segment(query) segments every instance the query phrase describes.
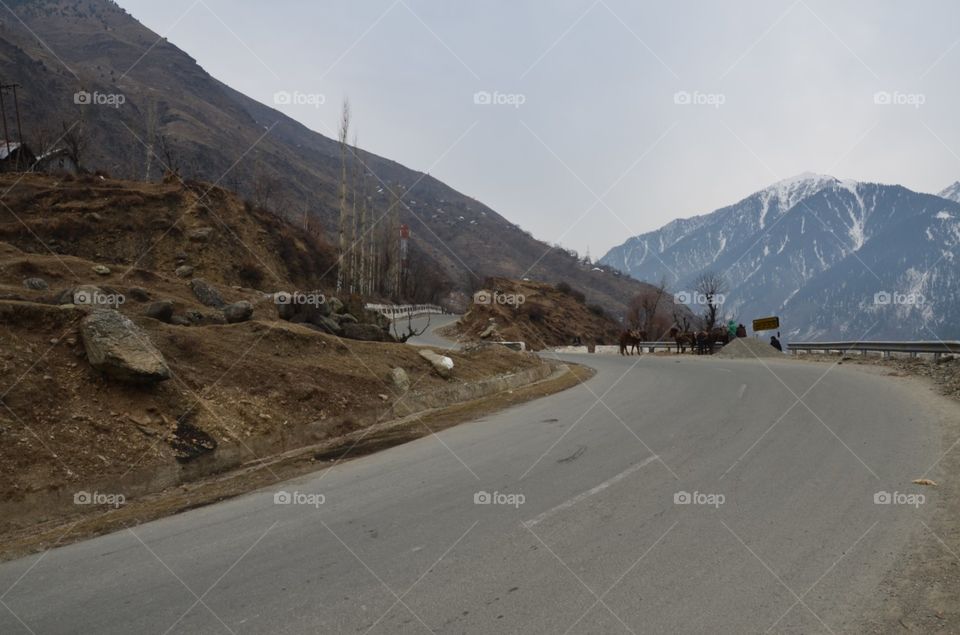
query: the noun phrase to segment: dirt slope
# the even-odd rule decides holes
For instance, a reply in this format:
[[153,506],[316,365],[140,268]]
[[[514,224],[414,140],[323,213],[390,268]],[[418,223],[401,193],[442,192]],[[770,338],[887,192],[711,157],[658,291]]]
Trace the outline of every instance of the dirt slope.
[[548,347],[572,344],[578,336],[583,344],[615,344],[621,329],[618,322],[607,315],[598,307],[587,304],[577,290],[560,285],[560,289],[553,285],[540,282],[511,280],[504,278],[492,278],[487,280],[483,290],[475,297],[470,309],[457,323],[448,328],[450,333],[466,340],[524,341],[531,350],[541,350]]

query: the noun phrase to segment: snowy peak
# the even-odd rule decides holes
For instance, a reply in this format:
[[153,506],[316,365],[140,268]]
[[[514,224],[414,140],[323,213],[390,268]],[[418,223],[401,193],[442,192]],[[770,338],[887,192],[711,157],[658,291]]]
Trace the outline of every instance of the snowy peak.
[[956,202],[960,202],[960,181],[956,181],[951,185],[940,192],[939,196]]
[[[929,338],[931,331],[941,337],[960,337],[960,324],[950,317],[960,312],[960,274],[956,273],[956,251],[960,246],[960,200],[944,200],[952,193],[960,199],[960,182],[938,196],[915,192],[898,185],[864,183],[821,174],[805,173],[777,182],[713,213],[674,222],[613,248],[600,262],[622,269],[638,279],[658,280],[665,276],[676,292],[695,288],[697,277],[704,271],[722,271],[730,286],[723,311],[741,320],[766,315],[780,315],[792,336],[819,337],[860,336],[872,325],[864,320],[878,322],[870,336]],[[912,311],[907,319],[899,319],[875,301],[875,294],[916,293],[919,284],[921,293],[932,301],[921,307],[892,307],[898,311]]]
[[856,189],[858,184],[854,181],[837,179],[836,177],[809,172],[805,172],[798,175],[779,181],[756,193],[749,198],[758,198],[761,210],[757,219],[760,229],[765,229],[771,213],[776,216],[786,212],[802,201],[828,188],[844,187],[856,195]]

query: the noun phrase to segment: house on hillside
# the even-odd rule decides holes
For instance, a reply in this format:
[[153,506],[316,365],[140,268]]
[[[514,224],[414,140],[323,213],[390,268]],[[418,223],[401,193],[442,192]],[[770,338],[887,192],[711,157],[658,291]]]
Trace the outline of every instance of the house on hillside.
[[35,163],[36,158],[32,151],[24,144],[18,142],[0,139],[0,172],[8,172],[27,171]]
[[78,166],[71,156],[66,148],[58,148],[45,153],[38,157],[33,165],[33,171],[57,175],[63,175],[67,174],[74,175],[78,174],[79,170]]

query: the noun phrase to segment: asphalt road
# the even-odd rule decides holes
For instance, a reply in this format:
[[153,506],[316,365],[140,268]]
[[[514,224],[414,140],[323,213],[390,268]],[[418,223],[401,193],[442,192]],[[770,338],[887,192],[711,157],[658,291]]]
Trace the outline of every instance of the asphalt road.
[[[584,385],[266,490],[0,566],[0,633],[421,633],[788,633],[851,632],[872,601],[879,581],[936,505],[936,490],[909,485],[940,457],[940,420],[905,384],[836,365],[655,357],[583,356],[599,372]],[[925,504],[874,504],[878,491],[926,494]],[[300,504],[275,504],[277,491],[296,492]],[[494,504],[475,504],[479,491],[497,493]]]

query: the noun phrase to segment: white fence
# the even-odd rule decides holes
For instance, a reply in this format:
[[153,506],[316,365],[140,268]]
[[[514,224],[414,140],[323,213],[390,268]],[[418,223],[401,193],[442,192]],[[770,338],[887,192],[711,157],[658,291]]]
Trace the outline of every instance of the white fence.
[[444,310],[439,305],[425,304],[411,304],[403,305],[381,304],[365,304],[367,310],[377,311],[391,319],[404,318],[427,314],[443,314]]

